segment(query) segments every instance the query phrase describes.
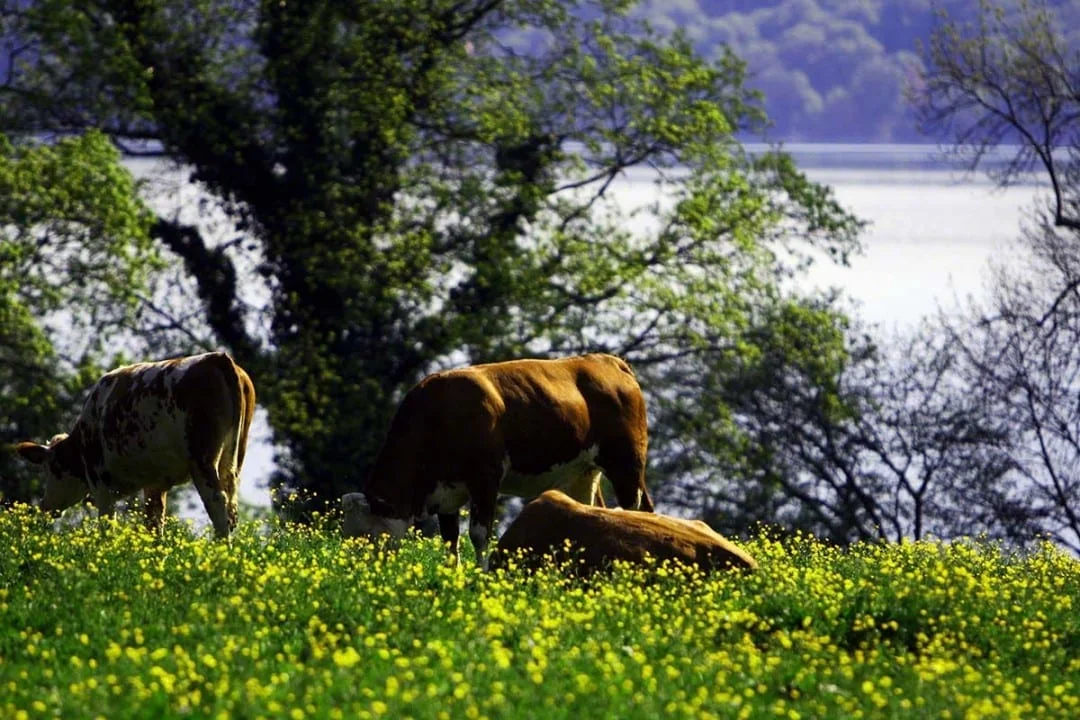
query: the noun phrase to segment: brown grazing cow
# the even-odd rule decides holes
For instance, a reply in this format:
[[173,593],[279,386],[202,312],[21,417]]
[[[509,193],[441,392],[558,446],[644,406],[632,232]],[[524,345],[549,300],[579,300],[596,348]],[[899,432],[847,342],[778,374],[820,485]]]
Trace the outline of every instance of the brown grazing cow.
[[594,354],[555,360],[520,360],[474,366],[431,374],[407,393],[394,417],[387,436],[361,492],[342,496],[345,535],[389,535],[400,538],[415,519],[438,513],[441,534],[457,555],[459,509],[470,503],[470,535],[481,566],[486,565],[486,549],[491,533],[499,493],[532,498],[551,488],[560,488],[584,503],[597,498],[601,472],[611,481],[620,506],[648,511],[654,509],[644,481],[647,445],[646,405],[635,376],[626,362],[611,355]]
[[552,489],[527,505],[499,540],[492,562],[494,567],[505,566],[509,559],[522,553],[525,567],[535,567],[545,555],[551,555],[558,561],[572,557],[578,561],[577,571],[584,576],[607,566],[614,560],[645,563],[648,556],[658,561],[674,560],[708,571],[730,568],[752,570],[758,567],[752,557],[702,522],[649,513],[643,513],[589,506],[577,502],[562,492]]
[[255,391],[248,374],[225,353],[210,353],[155,362],[145,362],[117,368],[104,375],[92,388],[70,433],[57,435],[46,445],[26,442],[16,445],[16,452],[26,461],[45,466],[46,476],[42,509],[57,513],[83,500],[89,493],[101,515],[111,515],[116,501],[142,490],[145,496],[147,525],[159,529],[164,515],[167,490],[192,478],[218,536],[226,538],[237,523],[237,488],[255,408]]

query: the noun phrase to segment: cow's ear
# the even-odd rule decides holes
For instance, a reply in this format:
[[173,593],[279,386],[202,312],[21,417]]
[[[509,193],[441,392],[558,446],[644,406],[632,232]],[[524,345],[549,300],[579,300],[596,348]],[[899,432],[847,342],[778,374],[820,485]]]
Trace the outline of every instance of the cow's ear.
[[47,461],[49,453],[49,448],[45,446],[30,442],[20,442],[15,447],[16,453],[25,461],[35,464],[43,464]]

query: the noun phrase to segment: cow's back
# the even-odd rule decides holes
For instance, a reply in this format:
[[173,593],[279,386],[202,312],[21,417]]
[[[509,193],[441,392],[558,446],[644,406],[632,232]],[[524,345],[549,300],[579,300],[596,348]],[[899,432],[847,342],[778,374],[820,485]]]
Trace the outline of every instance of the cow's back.
[[[244,393],[246,374],[240,376],[236,364],[222,352],[151,363],[139,363],[115,369],[102,377],[90,392],[75,427],[85,439],[87,461],[96,475],[105,477],[118,493],[129,493],[149,485],[172,485],[186,480],[193,445],[220,446],[243,435],[246,441],[246,425],[250,425]],[[254,404],[253,389],[249,401]]]
[[383,453],[398,466],[415,464],[411,459],[418,454],[428,457],[437,465],[442,455],[460,450],[465,439],[499,443],[501,452],[509,454],[515,470],[525,473],[545,472],[554,463],[565,462],[601,439],[598,435],[623,431],[632,424],[635,436],[645,436],[645,407],[637,381],[625,362],[610,355],[591,355],[557,361],[521,360],[473,366],[430,374],[405,395],[391,422]]
[[580,571],[588,573],[607,566],[615,559],[643,564],[649,558],[657,560],[674,560],[709,571],[728,567],[754,569],[757,565],[749,555],[709,528],[701,528],[696,522],[649,513],[586,506],[557,491],[548,491],[526,506],[500,539],[495,564],[503,564],[516,553],[524,553],[526,564],[534,564],[546,553],[560,559],[568,557],[566,548],[569,541]]
[[635,442],[645,443],[647,433],[644,401],[636,379],[625,362],[613,356],[595,354],[565,359],[557,362],[526,360],[470,368],[476,376],[489,384],[491,394],[498,395],[502,411],[497,420],[498,430],[515,472],[526,474],[542,473],[554,464],[567,462],[615,436],[632,437]]

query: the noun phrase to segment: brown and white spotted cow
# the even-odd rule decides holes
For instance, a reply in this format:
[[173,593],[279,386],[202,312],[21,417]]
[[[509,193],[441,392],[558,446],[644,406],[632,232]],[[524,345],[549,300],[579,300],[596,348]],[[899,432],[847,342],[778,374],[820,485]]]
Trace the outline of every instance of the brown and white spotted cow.
[[704,572],[722,569],[754,570],[757,566],[752,557],[702,522],[650,513],[640,513],[582,505],[558,490],[550,490],[525,506],[500,539],[492,560],[493,567],[503,566],[520,552],[525,568],[536,567],[546,556],[559,560],[576,559],[575,573],[587,575],[609,566],[615,560],[646,564],[650,558],[657,561],[672,560],[697,567]]
[[41,509],[57,513],[84,499],[89,494],[101,515],[112,514],[116,500],[144,491],[147,525],[156,530],[163,520],[167,490],[192,478],[218,537],[227,537],[237,522],[237,488],[255,407],[255,391],[248,374],[225,353],[209,353],[154,362],[139,363],[111,370],[92,387],[70,434],[56,435],[46,446],[26,441],[15,446],[18,454],[27,461],[44,466],[46,472],[45,493]]
[[652,512],[653,506],[645,485],[647,426],[645,402],[635,375],[625,361],[610,355],[594,354],[555,360],[530,359],[480,365],[430,374],[406,394],[393,418],[389,431],[361,492],[342,496],[345,535],[390,535],[399,539],[414,520],[437,513],[442,536],[457,556],[459,509],[469,502],[470,534],[480,565],[486,565],[486,549],[491,533],[499,493],[530,498],[555,487],[588,504],[598,495],[601,472],[611,481],[620,506]]

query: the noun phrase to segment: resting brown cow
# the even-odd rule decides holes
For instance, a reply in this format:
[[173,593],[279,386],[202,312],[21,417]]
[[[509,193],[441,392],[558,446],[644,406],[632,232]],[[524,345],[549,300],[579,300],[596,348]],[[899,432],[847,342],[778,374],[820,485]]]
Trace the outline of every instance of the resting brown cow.
[[520,552],[526,565],[534,567],[544,555],[552,555],[558,561],[575,558],[578,572],[587,574],[607,566],[614,560],[645,563],[648,556],[658,561],[673,560],[697,567],[706,572],[724,568],[753,569],[757,567],[752,557],[701,522],[660,515],[588,506],[575,501],[562,492],[552,489],[527,505],[502,536],[492,560],[494,566],[503,566]]
[[596,354],[556,360],[521,360],[476,366],[432,374],[407,393],[390,425],[389,433],[360,492],[342,496],[346,534],[402,536],[413,520],[438,513],[441,533],[456,556],[458,539],[458,511],[470,503],[470,534],[480,565],[484,565],[499,493],[531,498],[555,487],[586,503],[597,497],[601,472],[609,479],[621,506],[649,511],[654,509],[644,482],[647,442],[645,401],[632,370],[623,360],[609,355]]
[[30,442],[19,443],[15,450],[24,460],[46,467],[45,495],[40,507],[56,513],[77,503],[90,494],[101,515],[112,514],[116,500],[144,491],[148,526],[158,528],[163,520],[167,490],[192,478],[218,536],[228,536],[237,519],[237,487],[255,407],[255,391],[248,374],[223,352],[124,366],[107,373],[91,389],[70,434],[57,435],[45,446]]

